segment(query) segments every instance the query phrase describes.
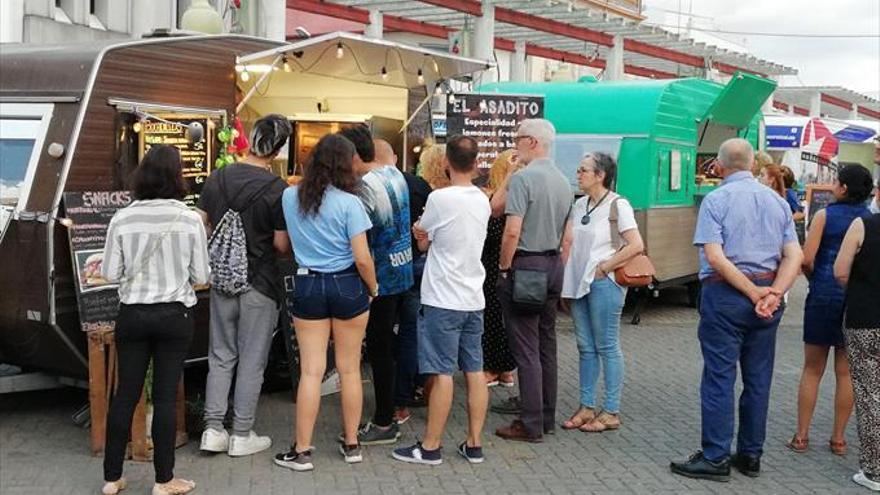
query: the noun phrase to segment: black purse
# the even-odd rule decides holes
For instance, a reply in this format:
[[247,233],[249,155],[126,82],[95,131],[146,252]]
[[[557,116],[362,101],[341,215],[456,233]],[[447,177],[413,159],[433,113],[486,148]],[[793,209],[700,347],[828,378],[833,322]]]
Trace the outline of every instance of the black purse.
[[515,304],[515,309],[518,313],[525,314],[534,314],[544,311],[548,296],[548,273],[544,271],[524,269],[512,270],[512,299]]

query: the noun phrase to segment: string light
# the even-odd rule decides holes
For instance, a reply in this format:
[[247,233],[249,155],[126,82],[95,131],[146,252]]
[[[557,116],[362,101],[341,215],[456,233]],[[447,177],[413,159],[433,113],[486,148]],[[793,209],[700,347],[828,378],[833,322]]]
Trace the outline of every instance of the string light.
[[283,70],[288,73],[292,70],[287,58],[286,55],[282,57],[283,66]]
[[142,129],[142,125],[140,121],[136,121],[132,126],[132,128],[133,132],[138,133],[140,133]]
[[337,43],[336,56],[337,59],[342,59],[344,56],[344,50],[343,45],[341,42]]
[[417,73],[417,80],[419,85],[424,85],[425,81],[423,74],[422,69],[419,69]]
[[250,77],[247,66],[245,65],[240,75],[241,80],[245,82],[249,81]]
[[381,76],[383,80],[383,81],[387,81],[389,77],[386,67],[383,66],[381,70]]

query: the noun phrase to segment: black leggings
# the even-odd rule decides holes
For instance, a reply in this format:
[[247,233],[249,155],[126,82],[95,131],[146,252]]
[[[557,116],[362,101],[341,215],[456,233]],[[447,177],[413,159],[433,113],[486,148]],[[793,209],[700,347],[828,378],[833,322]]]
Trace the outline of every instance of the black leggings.
[[122,469],[134,412],[142,392],[149,363],[153,360],[152,397],[153,410],[152,437],[154,446],[153,457],[156,483],[165,483],[173,478],[176,419],[175,407],[178,384],[192,338],[194,325],[192,311],[180,303],[163,303],[157,304],[121,305],[115,328],[115,340],[118,356],[118,387],[110,407],[107,422],[107,433],[104,457],[104,481],[117,481],[122,475]]
[[368,325],[366,331],[367,354],[371,365],[375,396],[376,408],[372,423],[384,427],[392,424],[394,415],[395,367],[394,345],[395,341],[394,326],[398,319],[404,300],[404,294],[396,294],[376,297],[371,304]]

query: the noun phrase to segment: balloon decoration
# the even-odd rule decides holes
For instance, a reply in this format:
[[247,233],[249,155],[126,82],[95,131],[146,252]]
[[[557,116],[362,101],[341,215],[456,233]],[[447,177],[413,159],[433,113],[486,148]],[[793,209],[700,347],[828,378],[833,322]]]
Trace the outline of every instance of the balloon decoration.
[[214,169],[219,169],[236,162],[236,155],[243,155],[249,148],[249,143],[245,135],[243,126],[239,118],[235,117],[232,124],[224,127],[218,131],[217,137],[221,144],[218,155],[214,165]]

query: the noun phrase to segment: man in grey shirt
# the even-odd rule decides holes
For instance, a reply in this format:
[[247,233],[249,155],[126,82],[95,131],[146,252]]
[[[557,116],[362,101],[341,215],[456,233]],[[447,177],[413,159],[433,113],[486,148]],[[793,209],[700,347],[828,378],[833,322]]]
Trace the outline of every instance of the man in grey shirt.
[[[554,430],[557,389],[557,348],[555,330],[556,310],[561,290],[564,265],[560,251],[564,244],[563,239],[573,198],[569,183],[549,158],[550,149],[555,138],[555,129],[549,121],[542,119],[523,120],[517,130],[515,140],[518,159],[527,166],[512,176],[508,185],[505,212],[507,218],[501,248],[498,293],[507,327],[511,350],[517,363],[521,402],[520,419],[495,431],[497,436],[510,440],[541,442],[544,434]],[[527,308],[513,300],[514,280],[520,270],[546,273],[547,295],[545,303],[537,308]]]

